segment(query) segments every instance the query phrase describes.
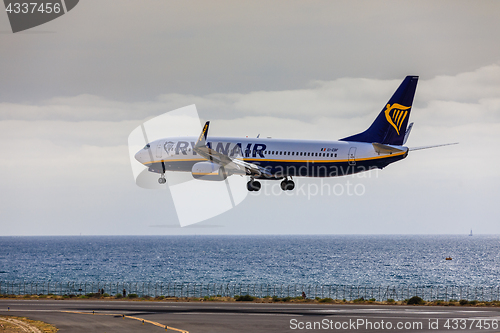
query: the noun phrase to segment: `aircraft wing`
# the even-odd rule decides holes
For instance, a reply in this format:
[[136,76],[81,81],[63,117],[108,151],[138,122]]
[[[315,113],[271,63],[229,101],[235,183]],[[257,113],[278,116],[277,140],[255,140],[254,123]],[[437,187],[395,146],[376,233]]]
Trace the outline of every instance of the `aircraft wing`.
[[206,145],[206,140],[208,132],[209,126],[210,121],[207,121],[204,126],[201,134],[194,147],[194,151],[206,159],[213,163],[219,164],[223,167],[228,171],[233,171],[233,173],[242,174],[255,175],[262,176],[260,175],[273,176],[267,169],[252,163],[246,162],[243,160],[235,158],[232,158],[224,154],[218,152],[212,149]]

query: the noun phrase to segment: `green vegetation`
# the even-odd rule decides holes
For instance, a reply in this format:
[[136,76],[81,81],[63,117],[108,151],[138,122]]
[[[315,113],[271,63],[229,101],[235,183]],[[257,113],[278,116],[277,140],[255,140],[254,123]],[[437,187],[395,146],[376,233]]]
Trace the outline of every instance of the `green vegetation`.
[[180,300],[193,302],[202,301],[232,302],[236,301],[243,302],[257,302],[261,303],[280,302],[305,303],[322,303],[365,304],[371,304],[412,305],[443,306],[469,306],[496,307],[500,307],[500,301],[482,301],[474,300],[470,301],[463,299],[459,300],[455,299],[451,299],[448,301],[442,300],[433,300],[427,302],[420,297],[414,296],[403,301],[397,301],[390,298],[383,302],[378,301],[374,298],[365,299],[364,297],[348,300],[344,299],[333,299],[329,297],[321,298],[322,297],[307,298],[305,299],[301,296],[289,297],[291,296],[283,297],[266,295],[261,297],[249,295],[235,295],[234,297],[228,296],[213,295],[200,297],[185,297],[165,296],[163,295],[155,297],[133,293],[129,294],[125,298],[120,292],[113,295],[94,293],[87,293],[83,295],[68,294],[62,295],[47,294],[33,295],[29,294],[23,295],[0,295],[0,298],[19,299],[43,299],[66,300],[74,298],[83,299],[119,299],[159,301],[171,301],[175,302]]
[[[255,299],[256,298],[249,295],[241,295],[243,296],[238,296],[236,297],[235,295],[235,300],[238,301],[254,301]],[[273,296],[273,300],[274,302],[274,298]]]
[[327,298],[329,297],[321,299],[318,301],[321,303],[332,303],[333,301],[333,299],[331,298]]
[[215,300],[217,299],[212,296],[204,296],[203,299],[205,301],[217,301]]
[[421,297],[417,296],[412,296],[407,302],[408,305],[421,305],[425,304],[425,302]]

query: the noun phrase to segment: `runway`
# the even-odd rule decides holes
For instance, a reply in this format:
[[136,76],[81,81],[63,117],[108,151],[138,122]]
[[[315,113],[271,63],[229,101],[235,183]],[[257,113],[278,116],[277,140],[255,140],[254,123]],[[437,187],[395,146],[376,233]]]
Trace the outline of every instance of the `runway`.
[[500,332],[500,308],[446,306],[448,307],[434,307],[357,305],[262,303],[180,302],[99,301],[91,300],[18,300],[2,299],[0,303],[0,315],[26,316],[31,319],[44,321],[58,327],[61,333],[68,332],[163,332],[166,324],[170,330],[177,329],[192,333],[205,332],[302,332],[337,331],[376,332],[392,330],[428,332],[446,332],[455,331],[478,332]]

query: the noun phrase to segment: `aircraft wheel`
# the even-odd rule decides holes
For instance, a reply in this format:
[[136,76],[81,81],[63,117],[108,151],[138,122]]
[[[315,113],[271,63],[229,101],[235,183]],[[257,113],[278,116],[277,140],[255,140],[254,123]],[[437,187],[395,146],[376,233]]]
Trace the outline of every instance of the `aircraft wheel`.
[[254,191],[259,191],[261,188],[261,183],[257,181],[254,181],[252,185],[253,185]]
[[291,180],[283,180],[281,183],[281,188],[284,192],[285,191],[293,190],[295,186],[294,182]]
[[251,181],[247,182],[247,187],[248,191],[259,191],[261,188],[261,183],[257,181]]
[[166,183],[166,179],[162,177],[158,179],[159,184],[165,184]]
[[248,181],[247,183],[247,187],[248,191],[254,191],[252,183],[253,183],[252,181]]

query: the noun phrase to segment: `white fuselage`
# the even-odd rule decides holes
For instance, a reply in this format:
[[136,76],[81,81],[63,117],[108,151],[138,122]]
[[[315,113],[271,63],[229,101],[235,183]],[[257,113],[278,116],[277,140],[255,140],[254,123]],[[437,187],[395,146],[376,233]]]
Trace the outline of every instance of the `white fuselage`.
[[[332,177],[361,172],[376,168],[383,168],[389,164],[406,157],[408,148],[399,146],[402,152],[390,153],[381,153],[376,151],[371,143],[340,141],[297,140],[264,138],[209,137],[207,141],[207,146],[222,154],[267,168],[278,177],[294,176],[309,177]],[[136,154],[136,160],[149,167],[151,171],[161,173],[162,169],[161,162],[167,171],[190,171],[195,163],[208,161],[193,150],[197,137],[174,137],[156,140],[150,143],[148,148],[143,149]]]

